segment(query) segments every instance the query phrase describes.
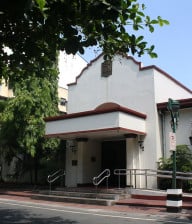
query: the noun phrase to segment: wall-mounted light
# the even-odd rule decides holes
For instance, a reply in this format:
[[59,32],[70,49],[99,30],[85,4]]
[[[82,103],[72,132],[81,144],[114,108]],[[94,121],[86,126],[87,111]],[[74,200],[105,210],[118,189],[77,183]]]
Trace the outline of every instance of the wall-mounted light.
[[139,136],[138,143],[139,147],[143,152],[144,150],[144,136]]
[[60,105],[62,106],[66,106],[67,102],[68,101],[64,98],[60,98]]
[[145,141],[141,140],[139,141],[138,142],[139,146],[142,151],[144,151],[144,142]]

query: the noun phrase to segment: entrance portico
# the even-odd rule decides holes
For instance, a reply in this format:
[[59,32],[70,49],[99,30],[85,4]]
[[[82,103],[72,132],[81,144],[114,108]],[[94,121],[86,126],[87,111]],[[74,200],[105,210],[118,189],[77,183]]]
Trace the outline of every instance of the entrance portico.
[[147,116],[145,114],[126,108],[114,103],[106,103],[92,111],[87,111],[58,116],[54,117],[50,117],[46,119],[46,137],[60,137],[64,139],[86,138],[90,137],[95,139],[102,138],[120,138],[128,133],[132,133],[140,135],[145,135],[146,133],[145,120]]
[[[134,166],[139,164],[139,149],[138,140],[137,136],[146,135],[145,125],[146,115],[136,111],[126,108],[114,103],[106,103],[96,108],[95,110],[69,114],[56,117],[50,117],[46,119],[46,137],[56,137],[67,140],[66,161],[66,186],[74,186],[92,183],[92,178],[100,173],[104,168],[111,168],[115,169],[122,168],[137,168]],[[115,163],[110,167],[105,166],[113,163],[111,161],[115,159],[120,163]],[[129,185],[129,178],[123,182],[124,184]],[[111,184],[116,184],[115,180],[111,178]],[[113,170],[111,170],[112,174]]]

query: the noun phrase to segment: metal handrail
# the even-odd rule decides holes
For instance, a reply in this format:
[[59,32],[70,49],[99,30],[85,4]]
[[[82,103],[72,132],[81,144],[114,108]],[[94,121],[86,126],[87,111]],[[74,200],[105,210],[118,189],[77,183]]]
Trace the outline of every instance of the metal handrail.
[[118,175],[118,188],[120,189],[121,188],[120,177],[122,175],[127,175],[125,176],[129,175],[130,177],[130,185],[132,185],[132,169],[115,169],[114,171],[114,175]]
[[60,169],[55,172],[49,175],[48,174],[47,180],[50,186],[49,188],[51,192],[51,184],[61,177],[65,175],[65,170],[61,169]]
[[93,183],[96,187],[102,182],[106,179],[107,179],[107,184],[106,182],[107,186],[107,190],[108,188],[108,179],[110,176],[110,169],[106,169],[102,171],[98,176],[94,177],[93,178]]
[[[118,176],[118,185],[120,189],[120,177],[121,175],[125,175],[130,177],[130,183],[132,186],[132,177],[134,177],[135,183],[135,189],[136,187],[136,176],[145,176],[145,185],[147,189],[147,177],[150,176],[158,177],[163,178],[172,178],[172,171],[162,170],[144,169],[115,169],[113,174]],[[176,172],[176,179],[187,180],[192,180],[192,172]]]

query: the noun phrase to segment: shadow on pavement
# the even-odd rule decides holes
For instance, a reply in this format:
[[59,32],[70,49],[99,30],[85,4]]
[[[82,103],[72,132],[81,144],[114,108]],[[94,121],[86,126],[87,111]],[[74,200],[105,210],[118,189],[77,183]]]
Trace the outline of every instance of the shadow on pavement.
[[56,217],[48,217],[42,216],[39,214],[31,214],[25,210],[21,211],[16,210],[12,209],[1,209],[0,212],[0,223],[3,224],[9,224],[13,223],[18,224],[29,224],[27,223],[34,224],[77,224],[78,222],[72,220],[66,219],[64,219],[60,217],[54,216]]
[[181,224],[185,224],[185,223],[187,224],[192,223],[192,218],[191,214],[190,216],[183,216],[183,214],[175,214],[175,216],[173,212],[170,216],[170,214],[166,217],[164,217],[161,221],[161,218],[158,222],[158,223],[165,224],[176,223]]

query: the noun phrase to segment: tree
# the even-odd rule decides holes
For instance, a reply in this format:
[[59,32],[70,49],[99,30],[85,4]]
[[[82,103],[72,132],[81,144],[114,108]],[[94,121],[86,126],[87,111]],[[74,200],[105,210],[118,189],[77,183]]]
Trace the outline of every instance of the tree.
[[3,78],[13,86],[15,98],[8,101],[8,104],[2,116],[1,143],[3,147],[8,146],[14,154],[19,152],[32,154],[37,158],[46,148],[47,141],[43,138],[43,117],[55,114],[56,100],[53,95],[57,96],[56,89],[56,83],[58,76],[56,65],[59,50],[64,50],[68,53],[76,54],[77,52],[84,53],[84,49],[90,46],[97,46],[103,50],[105,59],[111,59],[116,52],[124,53],[131,52],[140,56],[147,52],[152,57],[158,56],[154,52],[154,46],[149,47],[144,37],[136,34],[140,29],[149,28],[150,33],[154,31],[154,26],[158,25],[162,26],[169,23],[160,17],[153,19],[144,14],[145,4],[139,4],[137,0],[16,0],[0,0],[0,78]]
[[[111,58],[115,53],[119,52],[124,53],[131,52],[140,56],[146,52],[152,57],[158,56],[154,52],[154,46],[149,47],[143,36],[135,34],[141,29],[148,28],[150,32],[154,32],[154,26],[157,24],[161,26],[169,22],[163,19],[159,16],[155,20],[144,14],[145,4],[139,4],[137,0],[48,0],[50,1],[42,0],[2,0],[0,3],[0,33],[1,37],[0,46],[0,75],[6,79],[17,81],[21,77],[28,74],[20,71],[25,71],[33,69],[37,77],[38,76],[39,64],[42,70],[43,58],[47,57],[51,60],[55,61],[57,54],[55,53],[59,50],[64,50],[68,53],[76,54],[77,52],[84,53],[84,49],[90,46],[97,46],[102,49],[106,58]],[[12,50],[8,53],[6,47]]]
[[44,157],[48,159],[52,152],[58,147],[59,141],[55,139],[46,139],[44,136],[44,132],[45,126],[44,117],[58,114],[57,85],[57,69],[52,66],[52,68],[46,67],[47,76],[42,78],[31,74],[26,78],[14,84],[13,87],[15,97],[9,99],[4,107],[1,111],[1,118],[0,144],[3,153],[7,161],[11,161],[14,157],[18,157],[19,173],[28,170],[28,171],[33,169],[35,171],[34,175],[35,183],[37,183],[37,180],[39,164],[40,159]]

